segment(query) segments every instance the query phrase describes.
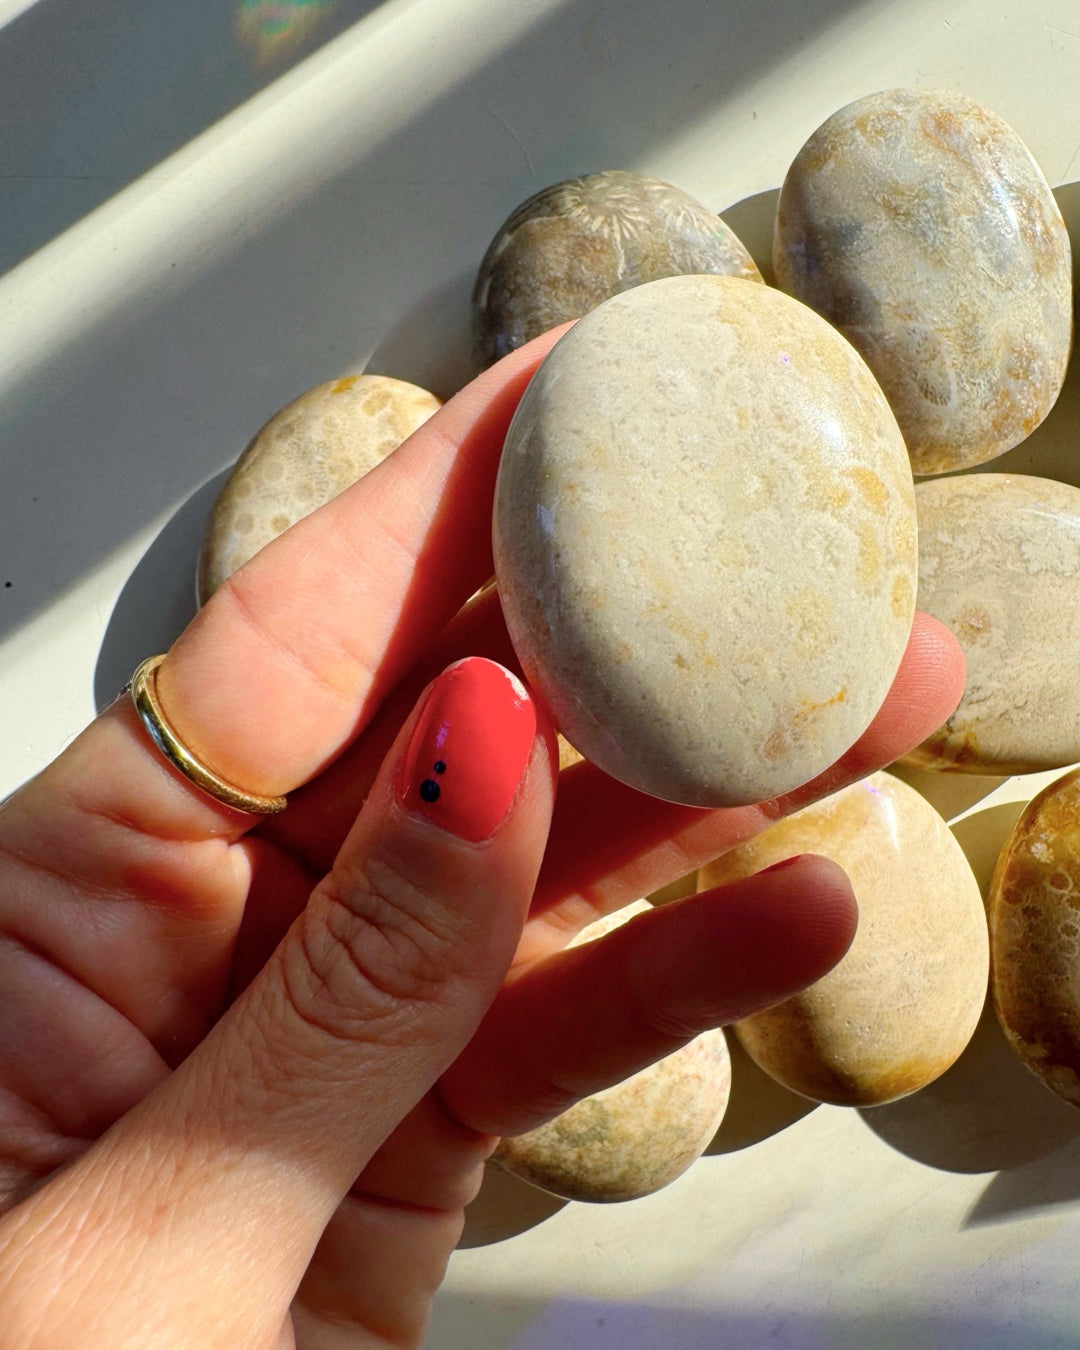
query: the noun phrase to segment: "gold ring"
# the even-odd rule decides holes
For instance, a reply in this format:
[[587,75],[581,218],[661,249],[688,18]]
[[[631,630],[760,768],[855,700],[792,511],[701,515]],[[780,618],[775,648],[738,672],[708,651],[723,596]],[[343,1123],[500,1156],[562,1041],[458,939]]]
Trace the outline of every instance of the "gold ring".
[[212,798],[234,809],[251,814],[278,814],[286,808],[286,798],[261,796],[244,791],[226,782],[205,765],[184,745],[170,725],[159,702],[156,689],[156,673],[165,656],[159,655],[147,659],[137,668],[128,687],[134,707],[152,740],[169,762],[191,782]]

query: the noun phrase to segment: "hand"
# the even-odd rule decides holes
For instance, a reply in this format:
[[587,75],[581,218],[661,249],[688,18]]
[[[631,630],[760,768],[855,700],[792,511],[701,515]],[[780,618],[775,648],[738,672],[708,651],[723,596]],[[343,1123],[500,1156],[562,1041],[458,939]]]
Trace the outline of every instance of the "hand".
[[[227,780],[290,801],[281,817],[248,817],[199,793],[156,752],[127,698],[119,699],[55,762],[0,810],[0,1223],[0,1347],[301,1347],[305,1350],[415,1345],[497,1135],[525,1130],[711,1027],[775,1002],[820,977],[845,951],[856,922],[850,887],[835,865],[813,858],[647,914],[598,943],[562,953],[566,940],[588,922],[690,871],[778,816],[894,760],[943,722],[962,692],[962,658],[945,629],[920,616],[891,695],[867,733],[826,775],[783,800],[737,810],[703,811],[649,800],[581,763],[556,778],[553,733],[542,710],[487,659],[438,673],[464,655],[514,663],[493,592],[460,609],[492,571],[489,522],[498,453],[511,412],[552,335],[518,351],[467,387],[377,470],[270,546],[220,591],[175,644],[157,675],[160,699],[179,735]],[[416,792],[429,769],[431,702],[416,701],[434,678],[432,696],[453,739],[438,810]]]

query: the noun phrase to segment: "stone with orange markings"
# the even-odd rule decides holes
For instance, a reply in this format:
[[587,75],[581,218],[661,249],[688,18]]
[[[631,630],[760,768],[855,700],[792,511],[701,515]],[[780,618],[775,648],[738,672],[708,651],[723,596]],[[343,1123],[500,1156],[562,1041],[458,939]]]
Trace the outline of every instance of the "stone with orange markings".
[[507,627],[530,684],[540,692],[561,731],[581,754],[613,777],[654,796],[703,807],[768,799],[817,775],[859,738],[885,697],[906,645],[914,608],[917,565],[913,484],[906,449],[886,400],[858,354],[812,311],[769,287],[733,277],[699,276],[662,279],[613,297],[581,320],[555,345],[526,390],[507,436],[497,481],[494,536],[496,569]]
[[935,474],[988,461],[1019,443],[1045,418],[1061,390],[1072,341],[1071,251],[1063,218],[1042,172],[1016,132],[994,113],[957,92],[892,89],[859,99],[832,115],[807,141],[791,165],[781,192],[774,241],[776,283],[827,317],[858,348],[882,385],[908,443],[915,474]]
[[993,1000],[1006,1038],[1027,1067],[1061,1098],[1080,1109],[1080,770],[1073,770],[1046,788],[1027,805],[998,859],[990,891],[990,916]]
[[[523,1135],[502,1139],[494,1158],[504,1169],[538,1187],[568,1199],[598,1203],[624,1201],[650,1194],[672,1183],[702,1155],[720,1125],[728,1104],[731,1079],[730,1058],[723,1030],[717,1029],[703,1033],[675,1052],[616,1085],[580,1101],[548,1123]],[[651,906],[645,901],[639,901],[585,928],[570,946],[598,939]]]
[[859,907],[858,929],[850,950],[828,974],[795,997],[734,1025],[739,1041],[763,1070],[786,1087],[816,1101],[866,1108],[910,1094],[937,1078],[958,1058],[973,1034],[984,1005],[988,978],[988,933],[979,886],[962,849],[940,815],[915,790],[883,771],[779,822],[699,871],[699,886],[704,889],[749,876],[784,859],[804,853],[824,855],[839,863],[849,875]]
[[284,407],[262,428],[238,460],[217,497],[206,525],[198,563],[197,586],[199,602],[204,604],[224,580],[285,529],[344,490],[384,458],[434,413],[441,404],[435,396],[413,384],[382,375],[348,376],[319,385]]
[[920,554],[918,606],[948,625],[964,649],[967,673],[964,697],[948,721],[905,759],[918,767],[947,771],[1006,775],[1062,768],[1080,760],[1080,704],[1076,697],[1076,672],[1080,662],[1080,611],[1075,600],[1080,579],[1080,489],[1067,483],[1030,476],[987,472],[919,483],[916,489]]

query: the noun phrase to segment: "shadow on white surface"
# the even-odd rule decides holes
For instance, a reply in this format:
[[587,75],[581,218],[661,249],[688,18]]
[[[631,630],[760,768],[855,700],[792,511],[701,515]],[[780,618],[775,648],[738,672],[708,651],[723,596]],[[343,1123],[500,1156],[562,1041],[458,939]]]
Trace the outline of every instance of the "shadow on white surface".
[[507,1240],[541,1224],[567,1206],[567,1201],[547,1193],[511,1175],[495,1163],[486,1165],[483,1183],[480,1192],[466,1210],[466,1221],[459,1247],[464,1249],[485,1246]]
[[[335,131],[345,139],[317,169],[263,145],[274,210],[209,238],[167,237],[154,253],[156,276],[129,275],[122,252],[115,257],[116,280],[101,304],[59,310],[73,333],[51,332],[47,349],[20,352],[18,330],[10,330],[13,358],[0,410],[6,468],[0,575],[14,584],[0,593],[0,634],[16,629],[237,455],[270,414],[308,387],[363,365],[380,345],[409,334],[410,316],[478,264],[492,234],[514,205],[543,185],[579,172],[621,166],[648,168],[650,147],[665,143],[857,5],[855,0],[792,0],[768,6],[705,6],[698,0],[671,0],[662,8],[597,0],[553,1],[526,34],[401,121],[375,127],[362,119]],[[151,42],[140,84],[115,126],[112,105],[64,101],[65,114],[92,148],[118,138],[126,146],[141,143],[140,123],[156,120],[159,86],[174,84],[168,45]],[[96,45],[93,88],[123,82],[133,59],[115,28],[116,46]],[[10,122],[8,153],[33,164],[31,118]],[[445,312],[426,342],[457,342],[468,315]],[[34,7],[8,27],[46,22]],[[461,51],[467,51],[470,9],[464,10]],[[29,191],[19,207],[36,216]],[[37,225],[38,240],[56,227]]]
[[[95,703],[99,710],[109,702],[141,659],[152,651],[165,650],[194,614],[193,579],[204,523],[229,470],[225,467],[184,502],[140,560],[118,598],[104,636],[95,673]],[[470,269],[430,291],[386,333],[363,368],[370,373],[391,375],[430,390],[444,400],[476,374],[471,350],[470,301],[474,275]],[[765,228],[771,239],[771,224],[766,224],[766,214],[774,208],[775,193],[766,193],[748,201],[765,203],[765,215],[755,206],[759,234]]]
[[727,1034],[732,1066],[732,1078],[729,1104],[721,1125],[706,1151],[709,1156],[734,1152],[750,1147],[786,1129],[816,1109],[816,1103],[791,1091],[769,1077],[751,1060],[730,1030]]
[[776,210],[781,190],[777,187],[745,198],[720,212],[723,219],[734,232],[750,253],[767,283],[773,284],[772,247]]
[[80,0],[39,0],[0,31],[0,123],[5,129],[0,157],[0,274],[13,266],[243,102],[313,50],[377,6],[382,0],[289,0],[272,6],[261,0],[190,0],[182,5],[153,5],[141,0],[111,0],[107,6],[88,6]]
[[954,823],[951,827],[954,836],[961,845],[986,901],[990,885],[997,860],[1026,804],[1026,798],[1022,797],[975,811]]
[[968,810],[1007,781],[1001,776],[978,775],[961,773],[951,774],[922,769],[902,763],[889,765],[889,772],[916,790],[948,821]]
[[[991,1007],[987,1006],[970,1044],[953,1066],[934,1082],[905,1099],[859,1112],[869,1128],[894,1149],[928,1166],[949,1172],[972,1173],[1015,1171],[1020,1179],[1032,1165],[1065,1146],[1080,1149],[1080,1114],[1052,1094],[1024,1066],[1004,1038]],[[1060,1173],[1056,1202],[1080,1197],[1080,1175],[1075,1167]]]
[[[1074,1207],[1080,1200],[1080,1124],[1071,1139],[1021,1167],[1001,1172],[992,1179],[963,1222],[966,1228],[1013,1220],[1069,1206]],[[1072,1111],[1080,1122],[1080,1114],[1059,1102],[1063,1109]]]
[[476,372],[471,351],[471,295],[474,279],[473,271],[469,270],[434,288],[394,324],[376,347],[364,368],[367,373],[390,376],[410,382],[428,390],[444,401],[471,379]]
[[109,704],[130,678],[137,665],[148,656],[166,651],[197,611],[195,569],[204,526],[214,500],[227,476],[227,469],[206,483],[178,510],[153,541],[129,577],[116,601],[105,632],[94,671],[94,700],[99,711]]

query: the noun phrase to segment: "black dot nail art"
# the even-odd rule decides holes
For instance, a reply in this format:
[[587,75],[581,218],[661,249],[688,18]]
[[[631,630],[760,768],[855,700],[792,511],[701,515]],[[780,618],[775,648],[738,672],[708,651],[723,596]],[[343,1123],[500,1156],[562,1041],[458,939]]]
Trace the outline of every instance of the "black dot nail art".
[[[427,778],[420,783],[419,793],[424,802],[433,803],[439,799],[441,792],[439,784],[432,778]],[[438,775],[445,774],[447,767],[445,761],[439,760],[434,763],[433,768],[434,773]]]

